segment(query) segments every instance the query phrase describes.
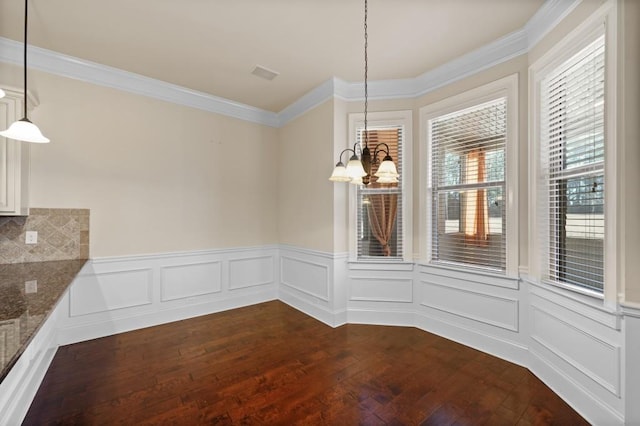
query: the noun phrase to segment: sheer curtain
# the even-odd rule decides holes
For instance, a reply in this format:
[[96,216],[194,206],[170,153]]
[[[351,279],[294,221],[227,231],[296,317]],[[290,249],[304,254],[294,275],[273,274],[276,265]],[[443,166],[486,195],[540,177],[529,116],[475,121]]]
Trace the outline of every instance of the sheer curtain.
[[[464,229],[466,242],[474,244],[488,244],[488,208],[485,188],[467,191],[465,202],[465,224]],[[486,168],[485,153],[483,149],[471,151],[467,154],[466,169],[466,183],[481,183],[485,181]]]
[[372,194],[370,197],[371,204],[368,210],[368,217],[372,233],[382,246],[384,256],[391,256],[392,252],[389,243],[394,230],[395,223],[398,207],[398,194]]

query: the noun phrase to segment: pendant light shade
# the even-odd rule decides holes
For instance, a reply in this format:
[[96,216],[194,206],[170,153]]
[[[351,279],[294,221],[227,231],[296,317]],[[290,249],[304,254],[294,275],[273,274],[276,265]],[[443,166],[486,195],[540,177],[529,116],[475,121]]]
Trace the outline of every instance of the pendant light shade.
[[399,181],[397,177],[388,175],[383,176],[379,177],[378,176],[377,183],[389,184],[394,183],[398,183]]
[[[47,143],[51,141],[48,138],[44,137],[38,127],[29,120],[27,114],[27,57],[27,48],[28,44],[27,40],[28,16],[28,0],[25,0],[24,38],[24,46],[23,50],[24,54],[23,74],[24,82],[24,100],[23,104],[24,108],[24,114],[22,119],[13,123],[7,130],[0,132],[0,135],[12,139],[20,141],[36,143]],[[3,91],[1,95],[5,95]]]
[[0,98],[2,98],[6,95],[4,91],[1,89],[0,90]]
[[362,177],[358,177],[351,179],[350,183],[354,185],[362,185],[364,184],[363,179]]
[[[391,156],[386,156],[383,160],[375,174],[375,176],[380,177],[388,176],[397,178],[400,175],[398,173],[395,165],[392,160]],[[377,181],[380,182],[380,179]]]
[[337,163],[329,180],[335,182],[349,182],[351,179],[347,174],[346,168],[342,162],[341,161]]
[[351,179],[356,178],[361,178],[367,175],[367,173],[364,168],[359,158],[354,154],[350,159],[346,167],[346,173]]
[[7,130],[0,132],[0,135],[11,139],[34,143],[47,143],[51,141],[48,138],[44,137],[38,127],[25,117],[13,123]]

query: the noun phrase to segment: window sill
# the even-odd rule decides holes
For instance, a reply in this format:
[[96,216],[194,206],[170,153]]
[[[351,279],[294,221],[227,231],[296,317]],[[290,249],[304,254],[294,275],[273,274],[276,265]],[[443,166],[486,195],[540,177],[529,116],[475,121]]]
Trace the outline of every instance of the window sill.
[[508,276],[501,272],[494,271],[487,269],[476,268],[436,263],[428,263],[422,262],[418,264],[421,273],[439,275],[477,283],[507,288],[515,289],[519,289],[519,277],[515,276]]
[[[612,306],[607,305],[602,295],[592,294],[585,294],[585,291],[577,291],[571,286],[564,286],[545,280],[541,280],[528,276],[523,276],[521,280],[529,286],[529,294],[535,297],[565,308],[608,327],[616,330],[620,330],[621,326],[620,320],[622,315],[618,305]],[[533,298],[530,304],[535,307],[537,303]]]
[[402,260],[389,260],[385,261],[371,260],[350,260],[348,263],[349,270],[373,270],[396,271],[413,271],[415,263]]
[[[571,285],[565,285],[553,281],[542,279],[542,280],[529,276],[523,275],[522,280],[534,286],[542,288],[560,294],[567,296],[586,304],[596,307],[603,307],[605,306],[603,294],[598,293],[594,291]],[[609,312],[613,312],[616,310],[609,310]]]

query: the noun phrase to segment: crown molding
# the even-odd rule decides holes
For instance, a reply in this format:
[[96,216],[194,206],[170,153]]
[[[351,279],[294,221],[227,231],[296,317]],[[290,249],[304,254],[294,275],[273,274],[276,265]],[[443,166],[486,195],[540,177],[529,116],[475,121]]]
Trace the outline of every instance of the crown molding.
[[[31,68],[60,76],[153,98],[276,128],[282,126],[332,98],[336,98],[348,101],[359,101],[364,99],[363,82],[348,82],[334,77],[316,87],[278,113],[265,110],[130,72],[29,45],[29,63]],[[523,28],[416,77],[407,79],[369,81],[368,86],[368,99],[373,100],[415,98],[526,53],[575,8],[583,0],[547,0]],[[22,65],[22,43],[0,37],[0,62]]]
[[527,35],[527,45],[528,49],[532,49],[546,35],[580,4],[582,0],[546,0],[545,2],[531,19],[527,23],[524,28]]
[[280,127],[327,101],[335,96],[336,87],[342,81],[334,77],[322,83],[282,110],[277,115],[277,119],[278,127]]
[[[28,51],[29,68],[89,83],[111,88],[203,110],[236,118],[247,121],[274,127],[278,125],[277,114],[254,107],[176,85],[130,72],[115,68],[30,45]],[[0,36],[0,61],[19,65],[23,64],[23,44]]]

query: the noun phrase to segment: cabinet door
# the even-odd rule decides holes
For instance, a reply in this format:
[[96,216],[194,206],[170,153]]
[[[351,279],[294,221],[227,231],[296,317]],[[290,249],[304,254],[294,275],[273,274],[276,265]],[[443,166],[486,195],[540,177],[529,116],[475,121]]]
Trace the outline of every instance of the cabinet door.
[[[0,216],[15,216],[27,214],[28,166],[28,143],[8,139],[0,136]],[[6,96],[0,100],[0,129],[4,130],[19,118],[22,105],[22,93],[17,91],[5,89]]]

